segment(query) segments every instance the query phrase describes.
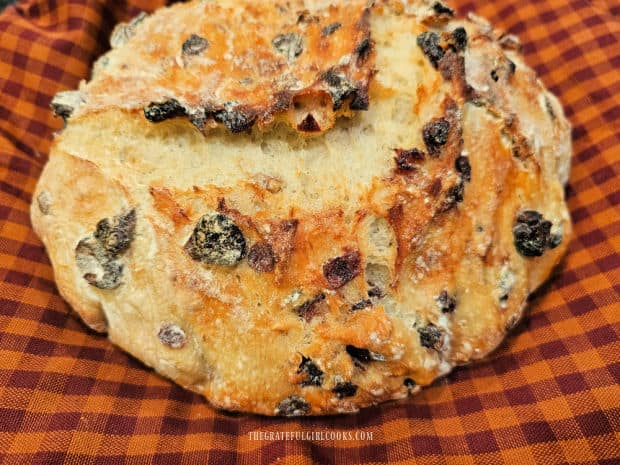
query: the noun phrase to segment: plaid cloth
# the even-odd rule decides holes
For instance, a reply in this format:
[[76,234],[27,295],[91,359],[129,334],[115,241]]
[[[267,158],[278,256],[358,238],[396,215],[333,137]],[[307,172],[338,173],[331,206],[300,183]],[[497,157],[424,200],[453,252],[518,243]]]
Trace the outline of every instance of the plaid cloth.
[[[214,411],[203,399],[163,379],[83,325],[57,293],[48,257],[30,225],[28,211],[32,192],[54,135],[63,123],[53,118],[48,104],[58,90],[75,88],[80,79],[87,77],[94,58],[105,51],[112,26],[144,9],[153,10],[162,1],[28,0],[9,7],[0,16],[0,462],[4,464],[276,464],[478,463],[549,464],[620,464],[620,255],[620,5],[617,0],[500,0],[456,3],[461,13],[472,9],[523,39],[526,58],[553,92],[559,95],[574,126],[574,161],[567,196],[576,229],[567,258],[555,277],[533,296],[527,317],[489,361],[458,369],[412,399],[365,410],[354,416],[298,419],[276,419]],[[274,433],[287,431],[313,433],[319,437],[303,440],[255,439],[258,432]],[[340,431],[348,440],[319,436]],[[372,433],[372,438],[360,439],[359,433]]]

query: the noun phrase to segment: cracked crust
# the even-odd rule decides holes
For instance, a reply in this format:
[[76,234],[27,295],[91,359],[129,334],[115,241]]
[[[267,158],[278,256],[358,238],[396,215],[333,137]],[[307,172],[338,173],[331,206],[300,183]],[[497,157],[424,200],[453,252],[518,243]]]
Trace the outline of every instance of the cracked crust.
[[[353,1],[329,7],[327,2],[248,2],[191,2],[175,5],[116,28],[112,41],[115,48],[96,63],[93,80],[72,93],[62,93],[53,106],[69,123],[56,140],[33,199],[32,221],[51,258],[59,290],[90,327],[107,332],[112,341],[174,381],[205,396],[215,407],[274,415],[295,416],[350,412],[379,402],[408,396],[458,365],[488,355],[521,317],[528,295],[545,280],[565,252],[572,227],[562,193],[571,160],[570,127],[556,98],[549,94],[519,54],[516,38],[499,33],[481,18],[455,19],[453,9],[437,2]],[[114,288],[99,288],[89,269],[114,271]],[[131,211],[130,234],[104,225],[122,225]]]
[[324,132],[332,127],[336,118],[367,107],[367,88],[374,69],[374,51],[369,36],[369,10],[366,0],[352,0],[346,3],[310,2],[297,0],[286,2],[192,2],[184,6],[160,9],[152,18],[142,14],[128,23],[116,26],[111,41],[113,50],[98,60],[92,80],[81,87],[82,104],[74,111],[77,117],[112,108],[132,110],[150,107],[153,120],[161,121],[169,117],[186,116],[199,129],[204,131],[223,123],[231,132],[243,132],[257,123],[261,128],[278,121],[285,121],[301,133]]

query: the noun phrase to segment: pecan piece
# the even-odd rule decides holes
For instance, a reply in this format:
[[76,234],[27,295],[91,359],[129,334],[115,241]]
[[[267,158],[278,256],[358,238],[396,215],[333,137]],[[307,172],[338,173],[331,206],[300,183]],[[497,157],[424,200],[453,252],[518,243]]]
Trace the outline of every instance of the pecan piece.
[[226,215],[218,213],[203,216],[196,225],[192,234],[185,245],[185,249],[192,259],[203,262],[216,265],[229,266],[235,265],[245,256],[246,242],[242,233],[238,226]]
[[430,323],[425,326],[421,327],[417,329],[419,334],[420,344],[424,347],[432,349],[438,351],[442,350],[444,337],[441,329],[435,325]]

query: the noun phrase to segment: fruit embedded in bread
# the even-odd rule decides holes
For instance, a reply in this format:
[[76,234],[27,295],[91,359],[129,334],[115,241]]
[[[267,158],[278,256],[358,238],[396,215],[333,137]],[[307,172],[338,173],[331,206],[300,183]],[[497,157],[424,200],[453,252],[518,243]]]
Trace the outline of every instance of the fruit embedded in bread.
[[364,406],[413,394],[456,366],[486,356],[522,316],[528,297],[549,275],[566,250],[571,227],[563,193],[571,156],[570,127],[556,98],[549,93],[521,57],[517,39],[503,34],[478,16],[461,19],[443,2],[354,0],[329,4],[321,1],[260,2],[236,1],[179,3],[115,27],[111,49],[95,63],[91,80],[58,95],[51,106],[68,124],[57,136],[33,198],[32,221],[51,258],[59,291],[89,326],[108,334],[111,341],[177,383],[199,393],[218,408],[273,415],[294,416],[353,412]]

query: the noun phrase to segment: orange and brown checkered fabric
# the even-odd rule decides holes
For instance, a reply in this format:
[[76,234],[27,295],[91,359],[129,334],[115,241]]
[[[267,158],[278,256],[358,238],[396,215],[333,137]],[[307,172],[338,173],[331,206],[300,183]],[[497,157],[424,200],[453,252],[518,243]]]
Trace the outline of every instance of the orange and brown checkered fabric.
[[[0,460],[4,464],[278,464],[376,464],[380,463],[427,464],[451,463],[464,464],[620,464],[620,1],[614,0],[509,0],[458,2],[461,14],[472,9],[523,39],[526,58],[553,92],[559,95],[573,124],[574,160],[567,196],[576,229],[567,258],[555,277],[533,296],[527,318],[489,361],[460,369],[410,400],[369,409],[352,416],[300,419],[274,419],[214,411],[203,399],[168,382],[113,346],[103,337],[88,330],[58,295],[45,251],[30,227],[28,211],[32,192],[53,136],[63,123],[53,117],[48,105],[56,91],[75,88],[80,79],[87,78],[92,61],[106,49],[111,28],[118,21],[158,6],[164,1],[82,0],[27,0],[8,7],[0,16]],[[287,431],[313,433],[311,440],[256,439],[258,432],[274,433]],[[354,434],[371,433],[373,439],[356,440]],[[331,439],[330,431],[355,440]]]

